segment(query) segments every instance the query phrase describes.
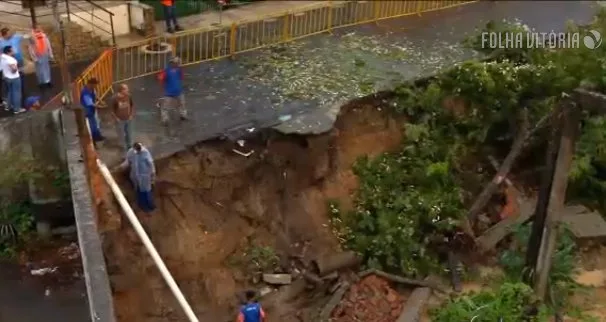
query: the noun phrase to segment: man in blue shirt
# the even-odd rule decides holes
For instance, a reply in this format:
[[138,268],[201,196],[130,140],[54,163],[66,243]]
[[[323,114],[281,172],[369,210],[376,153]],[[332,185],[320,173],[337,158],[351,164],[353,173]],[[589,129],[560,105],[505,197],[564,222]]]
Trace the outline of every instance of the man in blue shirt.
[[101,133],[99,126],[99,123],[97,115],[97,107],[95,89],[98,83],[97,78],[92,78],[87,81],[87,83],[82,90],[80,96],[80,103],[84,109],[86,118],[87,118],[94,143],[95,142],[103,141],[105,139]]
[[[24,38],[21,33],[16,33],[12,31],[8,28],[2,28],[0,31],[0,48],[4,48],[7,46],[11,46],[13,50],[13,57],[17,60],[18,64],[19,71],[21,75],[20,82],[21,80],[21,95],[22,105],[25,98],[24,76],[24,62],[22,50],[22,42]],[[2,90],[6,90],[4,86]]]
[[247,303],[241,307],[240,311],[237,318],[237,322],[264,322],[266,318],[265,312],[264,311],[259,303],[255,301],[256,293],[250,290],[245,293]]
[[183,91],[183,72],[180,65],[180,61],[178,57],[172,57],[168,66],[159,74],[158,78],[162,85],[164,92],[164,96],[161,101],[160,108],[161,122],[165,125],[167,125],[169,120],[169,110],[173,104],[176,104],[182,121],[187,119],[187,111],[185,105],[185,99]]

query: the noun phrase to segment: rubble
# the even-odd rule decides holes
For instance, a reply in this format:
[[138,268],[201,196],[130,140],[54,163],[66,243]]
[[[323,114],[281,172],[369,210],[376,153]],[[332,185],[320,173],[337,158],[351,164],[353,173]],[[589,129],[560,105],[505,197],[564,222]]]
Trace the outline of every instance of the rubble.
[[401,312],[404,302],[404,298],[391,287],[387,281],[375,275],[370,275],[365,277],[358,283],[351,286],[341,302],[337,306],[332,313],[332,321],[337,322],[365,321],[382,322],[395,322]]
[[289,274],[263,274],[263,281],[266,283],[276,285],[287,285],[292,283],[292,276]]

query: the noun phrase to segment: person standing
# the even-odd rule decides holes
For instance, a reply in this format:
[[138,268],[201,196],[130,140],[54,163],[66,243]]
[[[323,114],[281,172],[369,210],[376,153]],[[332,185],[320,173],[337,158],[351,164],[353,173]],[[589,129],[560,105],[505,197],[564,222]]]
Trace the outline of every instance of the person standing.
[[6,90],[5,99],[11,111],[16,114],[21,113],[26,111],[22,107],[22,93],[21,86],[22,84],[17,60],[14,56],[14,52],[12,46],[5,46],[2,51],[2,55],[0,59],[0,64],[3,76],[3,82]]
[[35,65],[36,74],[40,90],[42,91],[52,88],[50,63],[54,58],[51,44],[47,36],[42,29],[37,26],[39,25],[34,25],[29,48],[30,55]]
[[183,81],[184,75],[180,64],[180,60],[178,57],[174,57],[169,61],[169,65],[159,74],[158,78],[162,85],[164,92],[164,96],[162,99],[160,106],[160,110],[161,122],[165,125],[167,125],[169,120],[169,110],[173,104],[176,104],[182,121],[187,119],[187,112],[185,104],[185,99],[183,91]]
[[118,91],[114,97],[112,103],[112,113],[116,122],[118,137],[123,139],[124,144],[127,152],[133,145],[132,138],[132,122],[135,111],[132,97],[126,84],[120,84]]
[[[11,46],[14,54],[14,58],[17,60],[18,66],[19,71],[21,76],[24,76],[24,60],[22,50],[22,43],[24,36],[20,33],[16,33],[8,28],[2,28],[0,31],[0,47],[3,48],[7,46]],[[21,101],[20,105],[22,106],[24,102],[22,101],[25,97],[24,77],[20,77],[20,93]]]
[[155,180],[156,172],[154,162],[151,153],[140,143],[136,141],[126,154],[126,159],[120,166],[121,169],[129,168],[129,177],[136,193],[137,203],[141,210],[147,213],[151,212],[156,209],[152,191],[152,187]]
[[176,31],[183,31],[183,28],[181,28],[177,21],[176,12],[176,0],[161,0],[163,7],[165,23],[166,23],[167,32],[172,33]]
[[94,143],[105,140],[100,130],[98,117],[97,113],[98,103],[97,104],[95,89],[98,83],[97,78],[90,78],[87,82],[83,89],[81,90],[80,99],[80,104],[83,106],[87,120],[88,120],[89,126]]
[[241,307],[240,311],[238,315],[237,322],[264,322],[266,317],[265,313],[260,304],[257,302],[255,300],[256,295],[254,291],[248,290],[245,295],[246,297],[247,303]]

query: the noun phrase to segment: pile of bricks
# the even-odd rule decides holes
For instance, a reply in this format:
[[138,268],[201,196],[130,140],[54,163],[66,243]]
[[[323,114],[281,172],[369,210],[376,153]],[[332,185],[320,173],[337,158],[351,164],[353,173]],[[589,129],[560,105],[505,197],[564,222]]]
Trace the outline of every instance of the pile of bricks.
[[351,287],[341,302],[335,309],[332,314],[332,321],[337,322],[365,321],[382,322],[395,322],[400,315],[404,302],[403,297],[390,287],[388,282],[381,278],[374,275],[369,275],[358,282]]

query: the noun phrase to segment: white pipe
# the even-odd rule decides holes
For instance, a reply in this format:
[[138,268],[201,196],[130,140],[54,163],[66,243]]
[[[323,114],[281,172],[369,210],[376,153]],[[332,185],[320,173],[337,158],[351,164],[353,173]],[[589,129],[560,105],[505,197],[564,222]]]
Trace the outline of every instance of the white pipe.
[[190,322],[199,322],[191,307],[188,303],[154,246],[139,221],[119,187],[116,183],[106,165],[101,160],[97,159],[97,163],[101,173],[109,185],[112,191],[136,232],[138,234],[147,250],[150,254],[158,269],[182,308],[185,312]]

